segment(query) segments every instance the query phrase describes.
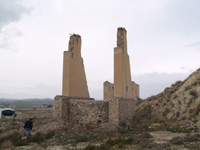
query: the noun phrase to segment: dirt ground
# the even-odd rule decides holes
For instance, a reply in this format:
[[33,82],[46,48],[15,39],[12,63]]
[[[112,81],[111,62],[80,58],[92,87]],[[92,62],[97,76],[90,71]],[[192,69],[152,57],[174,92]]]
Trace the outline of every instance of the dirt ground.
[[[99,125],[95,124],[80,125],[67,123],[61,120],[57,120],[52,118],[52,114],[53,112],[51,108],[46,108],[36,109],[36,110],[24,108],[16,111],[18,115],[16,118],[4,118],[0,120],[0,149],[15,150],[62,150],[66,149],[75,150],[115,150],[120,149],[133,150],[200,150],[200,132],[197,130],[191,130],[187,129],[183,130],[174,130],[170,131],[157,129],[151,130],[147,129],[143,130],[139,130],[135,127],[131,127],[127,125],[119,126],[110,123],[100,124]],[[27,142],[24,138],[25,136],[25,132],[23,128],[25,122],[29,117],[33,118],[33,129],[31,132],[30,138]]]

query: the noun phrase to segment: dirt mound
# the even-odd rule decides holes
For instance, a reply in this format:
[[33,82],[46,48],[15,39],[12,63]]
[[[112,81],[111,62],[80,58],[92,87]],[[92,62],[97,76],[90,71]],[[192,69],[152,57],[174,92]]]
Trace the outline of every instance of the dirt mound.
[[183,120],[187,120],[186,123],[191,122],[187,125],[191,127],[192,125],[191,121],[198,125],[199,127],[200,123],[200,122],[198,122],[200,119],[200,114],[199,116],[200,110],[200,69],[198,69],[198,70],[190,75],[186,80],[182,81],[178,81],[167,88],[161,93],[157,95],[153,96],[150,97],[144,100],[137,106],[136,111],[136,116],[145,117],[147,117],[147,119],[161,121],[163,120],[179,122]]

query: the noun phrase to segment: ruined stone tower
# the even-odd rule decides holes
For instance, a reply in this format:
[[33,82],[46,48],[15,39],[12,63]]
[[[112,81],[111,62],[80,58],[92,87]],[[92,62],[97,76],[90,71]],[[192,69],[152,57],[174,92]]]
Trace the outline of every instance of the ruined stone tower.
[[70,36],[68,51],[64,51],[63,70],[63,84],[62,95],[65,96],[72,97],[87,98],[91,97],[89,95],[88,89],[85,72],[84,67],[83,60],[81,56],[81,37],[78,35],[74,34]]
[[118,28],[117,35],[117,47],[114,48],[114,84],[112,84],[109,82],[108,81],[104,82],[104,100],[107,100],[113,97],[129,98],[133,98],[135,99],[139,97],[139,85],[134,82],[131,81],[131,72],[130,67],[129,56],[127,52],[127,42],[126,33],[127,33],[125,28]]
[[116,124],[122,123],[128,120],[131,120],[135,112],[135,108],[137,101],[137,97],[139,97],[139,87],[136,83],[131,81],[130,66],[129,61],[129,57],[127,53],[127,47],[126,30],[123,28],[118,28],[117,37],[117,46],[114,50],[114,85],[107,81],[104,84],[104,100],[100,100],[96,101],[92,98],[91,99],[89,95],[85,72],[83,62],[81,55],[81,36],[73,34],[75,35],[70,36],[69,45],[68,51],[64,51],[63,76],[63,88],[62,95],[57,95],[54,99],[54,107],[53,114],[54,118],[59,119],[66,120],[64,121],[78,124],[97,123],[97,124],[109,122]]

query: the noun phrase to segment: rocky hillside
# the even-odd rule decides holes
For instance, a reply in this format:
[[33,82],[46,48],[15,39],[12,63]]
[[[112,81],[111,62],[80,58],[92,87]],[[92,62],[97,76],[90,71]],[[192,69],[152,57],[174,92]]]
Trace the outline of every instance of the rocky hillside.
[[200,124],[200,69],[198,69],[198,70],[190,75],[186,80],[182,81],[178,81],[167,88],[161,93],[155,96],[152,96],[144,100],[139,104],[138,105],[136,109],[136,116],[141,118],[143,117],[147,119],[149,120],[147,121],[153,120],[158,122],[163,120],[168,121],[179,122],[185,120],[191,121],[196,124]]

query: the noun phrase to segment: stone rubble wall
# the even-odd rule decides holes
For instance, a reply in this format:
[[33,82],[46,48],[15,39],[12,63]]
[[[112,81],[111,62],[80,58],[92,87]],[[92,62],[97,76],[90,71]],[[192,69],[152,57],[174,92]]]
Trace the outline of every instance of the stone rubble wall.
[[68,115],[69,117],[68,113],[69,97],[63,96],[56,96],[54,99],[54,106],[53,110],[54,109],[53,113],[53,117],[56,118],[61,119],[68,120]]
[[104,100],[108,100],[114,97],[114,84],[111,83],[107,81],[105,81],[104,84]]
[[116,97],[109,100],[98,100],[88,99],[72,98],[64,96],[56,96],[54,100],[54,118],[61,119],[62,119],[68,122],[80,124],[95,123],[101,123],[110,122],[115,124],[119,124],[126,121],[131,120],[135,112],[135,110],[136,100],[132,99],[116,98]]
[[107,101],[103,101],[81,100],[70,100],[69,103],[69,122],[76,123],[81,123],[85,124],[90,123],[102,123],[109,122],[108,113],[109,115],[109,102]]
[[118,124],[119,120],[119,116],[118,118],[119,114],[119,106],[118,101],[119,103],[118,98],[111,98],[113,99],[109,100],[109,122],[111,122],[115,124]]
[[133,120],[132,119],[135,113],[135,108],[137,101],[133,99],[119,99],[118,103],[119,107],[119,122],[118,122],[119,124],[129,120]]
[[126,121],[131,120],[133,116],[135,113],[135,109],[134,109],[136,105],[137,101],[133,99],[129,99],[119,98],[116,97],[114,98],[109,101],[109,122],[115,123],[116,124],[120,124]]
[[100,123],[109,122],[109,102],[107,101],[94,101],[94,99],[88,98],[89,99],[79,98],[72,98],[64,96],[56,96],[54,100],[54,112],[53,114],[54,118],[67,120],[65,121],[69,122],[74,123],[81,123],[85,124],[90,123]]

